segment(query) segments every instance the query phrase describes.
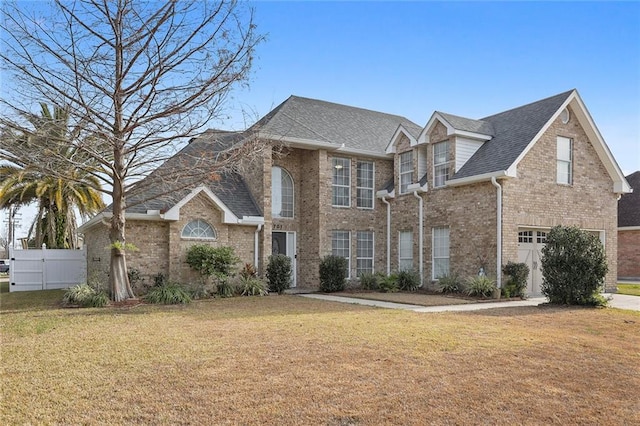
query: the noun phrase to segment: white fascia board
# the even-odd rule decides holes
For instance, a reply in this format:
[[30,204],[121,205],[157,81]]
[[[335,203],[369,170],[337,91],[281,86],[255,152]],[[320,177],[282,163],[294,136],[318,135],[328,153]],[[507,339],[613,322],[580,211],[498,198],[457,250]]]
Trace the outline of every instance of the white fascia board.
[[244,217],[240,220],[238,224],[243,225],[252,225],[250,226],[264,225],[265,219],[264,221],[264,217],[252,216],[242,216]]
[[506,172],[508,171],[501,170],[503,171],[492,172],[458,179],[454,179],[445,181],[445,186],[459,186],[464,185],[491,180],[492,177],[499,178],[513,177]]
[[412,136],[402,124],[400,124],[394,133],[389,142],[385,151],[388,154],[394,154],[396,151],[395,147],[397,140],[401,135],[405,135],[409,139],[411,148],[417,144],[417,140]]
[[418,183],[413,183],[407,186],[407,192],[416,192],[416,191],[420,193],[425,192],[427,192],[426,188],[426,184],[425,186],[422,186]]
[[[151,210],[149,211],[153,213],[125,213],[125,219],[128,220],[151,221],[160,221],[164,219],[157,209],[156,211]],[[78,226],[77,232],[83,233],[92,228],[98,224],[102,223],[103,220],[110,220],[113,216],[113,212],[102,212],[91,219],[79,227]]]
[[341,147],[335,150],[335,152],[349,154],[359,156],[363,156],[382,159],[389,159],[393,157],[388,154],[377,151],[364,150],[346,147]]
[[88,221],[79,226],[76,231],[79,233],[83,233],[92,228],[96,225],[102,222],[103,219],[109,218],[112,216],[111,212],[101,212],[92,218]]
[[487,135],[479,133],[472,132],[454,129],[453,134],[452,132],[453,135],[465,137],[478,140],[485,142],[490,140],[493,138],[491,135]]
[[199,186],[193,190],[186,196],[160,217],[163,219],[174,221],[179,220],[179,214],[180,208],[187,204],[192,199],[200,193],[204,193],[223,213],[223,223],[228,224],[237,224],[241,221],[207,186]]
[[624,226],[622,227],[617,227],[618,231],[640,231],[640,226]]
[[618,227],[617,230],[620,231],[640,231],[640,226],[625,226],[621,227]]
[[281,135],[263,132],[258,132],[257,136],[261,139],[266,139],[278,142],[286,143],[292,146],[304,148],[312,148],[331,149],[335,149],[340,148],[340,144],[333,143],[311,139],[300,138]]
[[431,143],[428,136],[428,133],[432,126],[438,121],[442,123],[447,129],[447,134],[452,134],[453,128],[438,112],[434,112],[425,126],[421,132],[417,140],[417,144]]

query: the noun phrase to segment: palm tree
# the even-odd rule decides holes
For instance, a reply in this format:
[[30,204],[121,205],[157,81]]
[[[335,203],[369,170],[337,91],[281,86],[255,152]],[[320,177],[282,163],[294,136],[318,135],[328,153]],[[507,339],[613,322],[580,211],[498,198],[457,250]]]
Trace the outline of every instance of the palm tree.
[[[21,165],[0,165],[0,209],[10,205],[22,206],[36,202],[38,206],[38,213],[30,229],[29,238],[35,236],[36,245],[40,246],[44,242],[50,248],[76,248],[78,244],[76,233],[77,224],[76,211],[85,219],[105,207],[100,195],[100,181],[96,176],[69,166],[72,161],[59,161],[60,167],[56,176],[47,175],[34,168]],[[45,153],[52,159],[73,159],[82,160],[82,151],[78,149],[67,129],[68,115],[65,109],[55,106],[52,114],[46,104],[42,104],[41,116],[28,117],[35,129],[32,133],[24,135],[23,138],[28,140],[30,149],[38,150],[40,154]]]

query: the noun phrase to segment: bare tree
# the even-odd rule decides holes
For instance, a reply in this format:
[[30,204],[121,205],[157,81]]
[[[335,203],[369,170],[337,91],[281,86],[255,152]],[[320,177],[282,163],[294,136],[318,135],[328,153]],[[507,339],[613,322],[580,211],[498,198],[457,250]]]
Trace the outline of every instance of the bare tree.
[[[170,175],[159,172],[149,175],[157,166],[170,158],[184,143],[201,134],[206,127],[224,118],[225,106],[234,87],[247,83],[255,48],[264,38],[256,32],[252,9],[235,0],[146,2],[133,0],[56,0],[53,7],[40,14],[28,11],[29,6],[22,3],[3,5],[3,17],[0,27],[4,33],[0,57],[9,76],[0,99],[3,133],[0,143],[0,159],[39,170],[62,179],[73,179],[72,174],[61,172],[74,167],[58,167],[71,161],[75,168],[91,173],[103,183],[101,190],[112,198],[109,236],[111,243],[110,284],[113,300],[118,301],[134,297],[128,280],[125,253],[125,209],[133,202],[144,202],[142,187],[146,185],[155,189],[154,196],[159,196],[158,188],[167,192],[192,185],[204,176],[210,178],[238,166],[240,160],[261,150],[261,145],[247,132],[230,144],[211,143],[204,149],[194,150],[179,172],[174,168]],[[48,140],[49,149],[29,144],[29,138],[12,137],[34,131],[25,119],[41,101],[68,108],[72,140]],[[79,155],[70,159],[57,155],[56,144],[73,144]]]

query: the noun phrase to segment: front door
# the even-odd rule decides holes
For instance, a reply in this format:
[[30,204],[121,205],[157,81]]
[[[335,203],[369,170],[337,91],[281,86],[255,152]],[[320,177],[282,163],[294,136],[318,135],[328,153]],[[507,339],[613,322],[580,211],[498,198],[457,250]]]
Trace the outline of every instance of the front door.
[[521,230],[518,234],[518,252],[519,262],[527,264],[529,268],[529,275],[527,283],[527,295],[538,296],[542,295],[541,288],[542,281],[541,256],[541,251],[546,242],[546,231],[536,230]]
[[272,232],[272,254],[283,254],[287,256],[291,259],[292,274],[291,279],[291,287],[296,287],[297,283],[296,276],[296,236],[295,232],[287,231],[289,232]]

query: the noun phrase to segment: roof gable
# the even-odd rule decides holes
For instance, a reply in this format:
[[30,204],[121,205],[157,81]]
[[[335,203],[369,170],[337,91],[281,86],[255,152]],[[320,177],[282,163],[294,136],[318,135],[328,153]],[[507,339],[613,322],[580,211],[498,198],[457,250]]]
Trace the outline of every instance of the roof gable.
[[447,135],[456,135],[484,141],[490,140],[494,134],[494,129],[490,123],[482,120],[476,120],[436,111],[435,111],[418,137],[416,143],[432,143],[429,139],[429,134],[433,128],[438,122],[445,126],[447,130]]

